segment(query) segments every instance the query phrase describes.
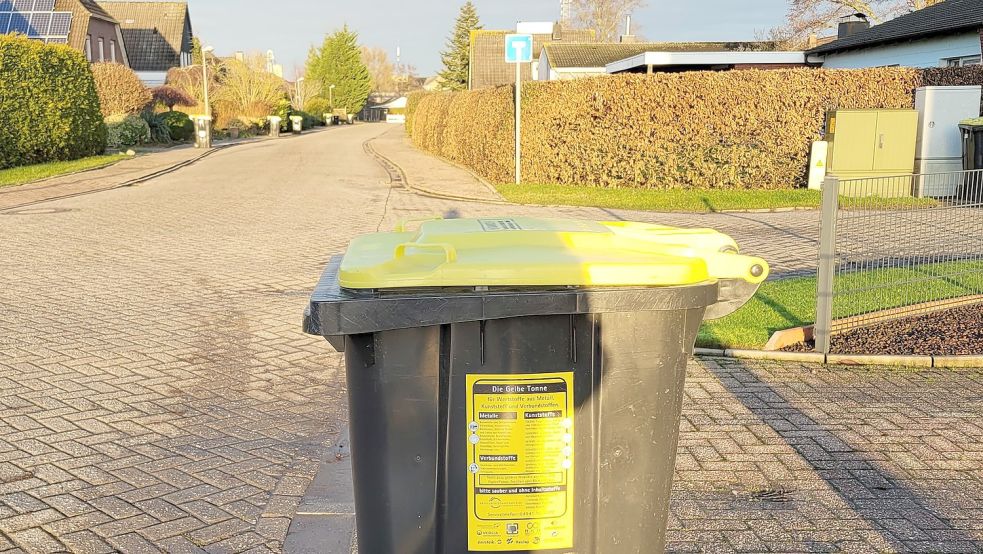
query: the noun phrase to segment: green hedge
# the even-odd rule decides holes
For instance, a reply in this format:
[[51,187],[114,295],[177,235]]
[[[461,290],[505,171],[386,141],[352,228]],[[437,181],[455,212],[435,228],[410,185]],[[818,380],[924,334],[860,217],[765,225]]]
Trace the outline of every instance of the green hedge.
[[75,159],[102,153],[106,147],[106,131],[92,74],[82,53],[66,46],[47,45],[18,36],[0,34],[0,169],[16,166]]
[[[568,81],[532,83],[523,87],[523,179],[534,183],[649,188],[789,189],[805,185],[811,143],[821,137],[826,111],[838,108],[913,108],[913,90],[924,84],[983,84],[983,72],[978,68],[924,71],[908,68],[878,68],[857,70],[828,70],[806,69],[668,73],[652,75],[618,75]],[[510,182],[514,179],[512,87],[456,93],[434,93],[410,98],[407,125],[414,144],[468,167],[494,182]]]

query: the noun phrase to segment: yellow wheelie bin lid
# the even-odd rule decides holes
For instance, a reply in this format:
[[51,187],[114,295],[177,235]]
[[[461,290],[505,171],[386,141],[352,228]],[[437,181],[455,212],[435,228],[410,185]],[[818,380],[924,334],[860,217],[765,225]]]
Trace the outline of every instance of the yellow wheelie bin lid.
[[339,270],[339,286],[348,289],[400,289],[426,287],[537,287],[685,286],[716,280],[737,280],[756,287],[768,277],[768,264],[760,258],[739,255],[736,242],[726,235],[709,229],[686,229],[642,223],[620,222],[601,222],[523,217],[502,217],[422,221],[414,230],[402,223],[393,232],[364,235],[352,241]]

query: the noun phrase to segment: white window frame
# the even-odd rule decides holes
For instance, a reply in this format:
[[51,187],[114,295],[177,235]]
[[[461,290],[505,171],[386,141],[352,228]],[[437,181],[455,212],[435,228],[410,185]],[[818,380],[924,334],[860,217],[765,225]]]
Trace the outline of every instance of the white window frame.
[[970,56],[965,56],[950,58],[946,58],[942,60],[942,67],[960,67],[976,65],[983,63],[983,56],[979,55],[968,55]]
[[92,62],[93,60],[92,56],[92,52],[91,35],[86,37],[85,44],[85,50],[87,61]]
[[110,41],[110,60],[114,63],[118,62],[117,61],[116,50],[116,41],[112,39]]
[[98,38],[99,56],[99,62],[105,62],[105,45],[104,38],[100,37]]

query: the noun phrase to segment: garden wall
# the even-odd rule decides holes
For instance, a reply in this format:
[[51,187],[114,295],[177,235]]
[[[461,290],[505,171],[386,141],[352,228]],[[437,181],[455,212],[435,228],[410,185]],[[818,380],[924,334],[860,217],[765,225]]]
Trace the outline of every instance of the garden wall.
[[[983,84],[983,67],[954,69],[881,68],[856,70],[793,69],[789,70],[667,73],[652,75],[621,75],[577,80],[530,83],[523,87],[523,181],[532,183],[575,184],[608,187],[675,188],[786,189],[805,185],[811,141],[821,139],[826,111],[838,108],[914,108],[914,89],[925,84]],[[406,124],[415,145],[464,165],[495,183],[514,180],[512,87],[467,92],[411,95]]]
[[75,159],[104,152],[106,145],[106,131],[92,74],[83,54],[66,46],[50,45],[13,35],[0,35],[0,169],[16,166],[59,160]]

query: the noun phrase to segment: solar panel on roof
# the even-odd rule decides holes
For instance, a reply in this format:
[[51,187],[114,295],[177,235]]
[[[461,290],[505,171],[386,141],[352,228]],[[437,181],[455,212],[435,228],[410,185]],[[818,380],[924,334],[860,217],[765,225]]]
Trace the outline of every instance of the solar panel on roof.
[[10,22],[9,33],[16,33],[27,34],[30,28],[30,24],[26,15],[19,13],[12,13]]
[[12,0],[0,0],[0,11],[12,11],[13,9],[13,4]]
[[48,44],[67,44],[68,42],[67,38],[63,37],[60,37],[56,38],[49,38],[47,41]]
[[14,11],[32,11],[33,9],[34,0],[14,0]]
[[55,36],[62,36],[67,37],[69,34],[72,14],[67,12],[58,12],[52,14],[52,18],[50,27],[49,34]]
[[8,29],[11,15],[10,13],[4,13],[0,12],[0,34],[6,34]]
[[35,0],[34,11],[50,11],[54,10],[54,0]]
[[49,29],[52,13],[37,12],[32,14],[30,20],[30,29],[28,33],[28,37],[43,37],[49,35]]

